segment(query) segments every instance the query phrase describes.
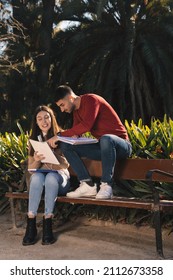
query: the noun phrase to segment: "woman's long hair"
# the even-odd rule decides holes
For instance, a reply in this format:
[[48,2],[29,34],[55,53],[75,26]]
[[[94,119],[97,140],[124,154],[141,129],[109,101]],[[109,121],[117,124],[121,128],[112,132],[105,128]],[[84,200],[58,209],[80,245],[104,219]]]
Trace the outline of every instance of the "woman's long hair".
[[[47,140],[48,139],[56,135],[60,130],[60,129],[57,123],[53,110],[49,107],[45,105],[41,105],[36,108],[34,113],[33,116],[31,126],[31,132],[30,139],[39,141],[38,140],[38,137],[41,137],[42,141],[44,141],[44,138],[41,130],[37,124],[37,122],[36,118],[38,113],[42,111],[46,111],[50,115],[51,119],[51,126],[48,132],[46,138],[47,136]],[[34,152],[34,151],[30,144],[29,147],[29,155],[33,156]]]

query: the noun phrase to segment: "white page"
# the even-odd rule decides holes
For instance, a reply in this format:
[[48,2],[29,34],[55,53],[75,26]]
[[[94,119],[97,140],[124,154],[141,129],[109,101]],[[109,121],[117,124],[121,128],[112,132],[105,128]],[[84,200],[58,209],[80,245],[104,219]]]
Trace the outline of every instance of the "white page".
[[80,137],[77,138],[69,137],[58,136],[58,140],[64,142],[68,143],[69,144],[76,145],[89,144],[93,144],[98,142],[98,140],[94,138]]
[[53,152],[49,146],[47,142],[41,142],[33,140],[29,139],[31,140],[29,140],[34,150],[38,152],[39,154],[43,154],[45,158],[45,159],[40,162],[44,163],[59,164],[60,164]]

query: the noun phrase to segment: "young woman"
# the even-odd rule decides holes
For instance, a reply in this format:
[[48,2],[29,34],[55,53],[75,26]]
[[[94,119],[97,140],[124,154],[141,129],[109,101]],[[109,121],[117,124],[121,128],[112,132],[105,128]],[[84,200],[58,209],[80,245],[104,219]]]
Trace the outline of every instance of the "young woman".
[[[45,245],[51,244],[55,242],[55,239],[52,232],[52,221],[54,206],[57,195],[66,195],[69,189],[69,173],[67,169],[69,165],[67,161],[63,155],[58,147],[54,148],[53,151],[59,161],[58,165],[47,163],[42,163],[43,158],[44,160],[44,155],[34,151],[29,143],[28,169],[36,169],[36,172],[32,172],[29,185],[29,200],[26,231],[25,235],[23,239],[23,245],[32,245],[36,243],[37,237],[36,218],[37,212],[42,195],[44,189],[44,197],[45,209],[43,219],[43,231],[42,244]],[[53,111],[48,107],[43,105],[36,108],[33,118],[31,129],[31,134],[30,139],[40,141],[46,141],[53,136],[57,134],[60,130],[57,124]],[[46,169],[46,172],[43,170]]]

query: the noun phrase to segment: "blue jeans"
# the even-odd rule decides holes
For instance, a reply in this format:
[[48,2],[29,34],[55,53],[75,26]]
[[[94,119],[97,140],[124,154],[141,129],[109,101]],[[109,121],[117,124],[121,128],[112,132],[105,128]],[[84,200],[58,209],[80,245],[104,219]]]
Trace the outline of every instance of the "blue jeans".
[[74,145],[69,144],[60,142],[60,147],[65,157],[66,157],[72,168],[77,175],[79,181],[84,181],[91,180],[90,176],[86,168],[81,159],[83,157],[95,160],[102,160],[102,174],[101,181],[107,183],[111,185],[113,182],[113,177],[115,165],[117,159],[124,159],[130,156],[132,151],[132,147],[130,142],[119,137],[115,135],[105,134],[100,139],[99,143],[94,144]]
[[54,209],[55,202],[57,195],[66,195],[69,189],[70,185],[69,181],[66,175],[61,175],[57,172],[52,172],[46,173],[36,172],[32,174],[30,182],[29,197],[29,201],[28,212],[34,214],[32,215],[36,215],[42,195],[44,189],[45,191],[44,195],[45,203],[45,215],[52,214]]

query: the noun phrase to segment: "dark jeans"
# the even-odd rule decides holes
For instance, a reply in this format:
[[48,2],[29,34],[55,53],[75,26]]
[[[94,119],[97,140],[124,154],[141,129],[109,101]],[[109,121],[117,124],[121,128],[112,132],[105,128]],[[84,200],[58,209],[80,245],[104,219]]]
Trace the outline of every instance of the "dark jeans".
[[102,160],[102,173],[101,182],[107,182],[108,184],[112,184],[112,180],[114,172],[115,165],[117,159],[124,159],[130,156],[132,151],[132,147],[130,142],[119,137],[115,135],[107,134],[101,137],[99,143],[94,144],[74,145],[69,144],[61,142],[60,147],[65,157],[66,157],[72,168],[77,175],[79,181],[91,179],[89,174],[86,168],[81,159],[83,157],[95,160]]

